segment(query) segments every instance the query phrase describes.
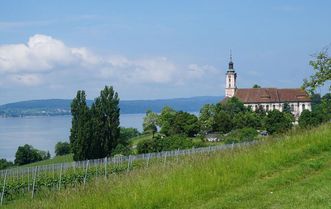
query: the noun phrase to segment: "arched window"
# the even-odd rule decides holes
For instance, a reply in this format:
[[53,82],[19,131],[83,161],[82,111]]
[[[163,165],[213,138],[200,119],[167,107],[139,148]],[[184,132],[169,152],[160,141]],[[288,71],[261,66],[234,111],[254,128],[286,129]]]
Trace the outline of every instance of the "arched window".
[[258,105],[255,105],[255,110],[258,110]]
[[266,105],[266,111],[269,111],[269,105]]
[[274,106],[273,104],[273,110],[277,109],[276,108],[275,104]]
[[305,104],[302,104],[302,110],[305,110]]
[[292,113],[294,110],[294,105],[292,103],[291,108]]

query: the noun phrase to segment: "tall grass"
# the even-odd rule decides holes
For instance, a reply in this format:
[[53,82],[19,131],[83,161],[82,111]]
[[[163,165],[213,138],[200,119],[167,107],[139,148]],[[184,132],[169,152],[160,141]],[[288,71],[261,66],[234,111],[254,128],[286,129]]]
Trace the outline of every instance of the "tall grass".
[[38,195],[36,199],[25,198],[7,205],[8,208],[331,208],[330,196],[331,190],[331,125],[327,124],[313,130],[296,131],[280,138],[275,137],[262,144],[250,147],[208,154],[204,154],[185,157],[177,162],[175,158],[165,166],[161,163],[153,164],[147,169],[139,169],[128,174],[111,176],[106,180],[102,178],[92,182],[87,186],[68,189],[58,192],[48,192]]

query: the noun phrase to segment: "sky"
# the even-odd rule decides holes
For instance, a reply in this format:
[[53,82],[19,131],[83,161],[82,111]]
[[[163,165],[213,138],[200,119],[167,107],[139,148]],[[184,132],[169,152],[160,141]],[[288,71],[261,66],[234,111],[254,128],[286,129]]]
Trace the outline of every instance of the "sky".
[[323,0],[318,1],[288,0],[271,1],[265,0],[240,1],[236,0],[227,1],[161,0],[120,1],[104,0],[70,0],[43,1],[29,0],[1,1],[0,14],[0,104],[24,100],[57,98],[72,99],[80,88],[85,90],[89,99],[97,97],[101,89],[106,85],[112,85],[122,100],[170,98],[200,96],[224,96],[225,74],[228,66],[230,49],[232,52],[234,65],[238,78],[238,88],[251,87],[256,83],[263,87],[293,88],[302,86],[302,81],[313,73],[309,63],[313,55],[331,44],[330,10],[331,1]]

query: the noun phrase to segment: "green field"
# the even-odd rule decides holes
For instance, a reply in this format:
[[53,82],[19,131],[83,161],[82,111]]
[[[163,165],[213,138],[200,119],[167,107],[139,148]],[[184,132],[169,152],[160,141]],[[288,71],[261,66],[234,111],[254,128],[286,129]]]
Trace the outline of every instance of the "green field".
[[15,202],[11,202],[4,208],[117,208],[232,208],[236,209],[249,208],[331,208],[331,124],[327,124],[313,130],[296,130],[286,136],[270,138],[263,143],[249,148],[243,148],[208,154],[204,154],[185,157],[177,161],[169,161],[165,167],[162,163],[153,164],[147,169],[137,169],[128,174],[114,175],[107,179],[101,178],[91,182],[85,187],[70,188],[57,192],[45,192],[39,195],[33,200],[29,197],[23,197]]

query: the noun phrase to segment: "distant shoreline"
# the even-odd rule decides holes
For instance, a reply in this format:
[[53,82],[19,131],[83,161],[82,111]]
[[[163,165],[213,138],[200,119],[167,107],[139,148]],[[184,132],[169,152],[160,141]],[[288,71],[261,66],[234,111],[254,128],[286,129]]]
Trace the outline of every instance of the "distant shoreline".
[[[119,107],[120,105],[121,114],[143,114],[150,110],[154,112],[160,112],[165,106],[169,106],[177,111],[194,112],[199,112],[203,105],[208,104],[215,104],[221,101],[225,97],[221,96],[199,96],[201,97],[182,98],[168,99],[146,100],[126,100],[120,101]],[[15,117],[42,116],[52,116],[71,115],[70,107],[72,100],[66,99],[47,99],[45,100],[32,100],[13,103],[5,104],[0,106],[0,117],[5,118],[11,117]],[[94,102],[91,100],[87,100],[87,103],[89,106]]]

